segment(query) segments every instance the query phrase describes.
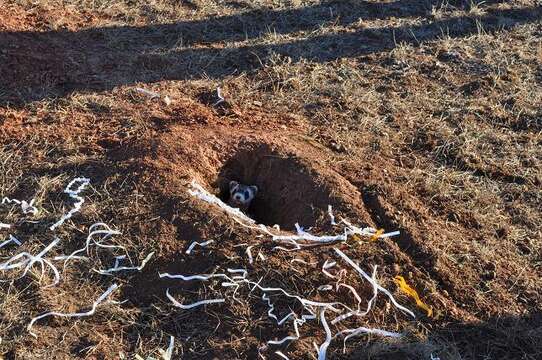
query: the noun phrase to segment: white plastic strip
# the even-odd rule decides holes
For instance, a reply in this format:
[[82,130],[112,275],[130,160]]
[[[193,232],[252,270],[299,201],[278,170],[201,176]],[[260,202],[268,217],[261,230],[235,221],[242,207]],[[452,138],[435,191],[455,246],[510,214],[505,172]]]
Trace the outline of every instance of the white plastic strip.
[[333,286],[331,285],[322,285],[318,287],[317,290],[322,291],[329,291],[333,289]]
[[403,336],[402,334],[379,329],[362,327],[358,327],[360,328],[342,330],[335,335],[334,338],[345,334],[349,334],[343,340],[343,353],[346,352],[346,341],[352,337],[357,336],[361,334],[372,334],[381,336],[386,337],[398,338]]
[[185,281],[198,280],[206,281],[210,279],[211,278],[224,278],[232,282],[235,282],[231,278],[224,274],[220,274],[198,275],[193,275],[189,276],[179,275],[172,275],[168,273],[159,273],[159,277],[161,278],[180,279]]
[[188,190],[188,193],[193,196],[210,204],[216,205],[231,215],[250,224],[255,224],[255,221],[247,216],[240,210],[236,208],[231,207],[215,196],[206,191],[205,189],[194,180],[190,185],[194,188]]
[[294,341],[299,339],[300,337],[298,326],[303,324],[306,320],[304,319],[295,319],[294,324],[294,326],[295,336],[291,335],[285,337],[280,340],[273,340],[267,341],[268,346],[269,345],[281,345],[286,342],[289,341]]
[[[80,210],[83,203],[84,203],[84,199],[77,195],[82,191],[90,184],[90,179],[81,177],[72,180],[67,186],[64,191],[64,193],[68,194],[75,202],[72,209],[67,213],[60,218],[56,223],[50,226],[50,230],[53,230],[64,223],[67,220],[71,218],[74,214]],[[80,183],[76,189],[71,189],[76,183]]]
[[325,308],[322,308],[320,312],[320,320],[324,329],[326,334],[326,338],[319,348],[318,353],[318,360],[324,360],[326,359],[326,355],[327,349],[331,342],[332,338],[331,331],[329,327],[325,318]]
[[277,325],[281,325],[294,315],[295,317],[295,312],[291,312],[287,315],[281,319],[279,320],[275,314],[273,314],[274,306],[271,302],[270,298],[269,297],[266,293],[262,293],[262,300],[266,301],[269,307],[268,314],[269,317],[276,320],[277,321]]
[[174,306],[178,307],[185,310],[204,305],[209,304],[221,303],[225,302],[225,299],[215,299],[203,300],[190,304],[186,305],[182,304],[177,301],[171,296],[169,292],[169,287],[166,291],[166,296],[170,299]]
[[274,353],[282,358],[286,360],[289,360],[288,356],[287,356],[283,353],[280,351],[275,351]]
[[304,231],[304,230],[299,227],[299,224],[295,223],[296,227],[298,230],[298,235],[274,235],[273,238],[274,241],[298,241],[302,240],[307,241],[318,243],[329,243],[341,241],[347,241],[347,233],[339,235],[334,235],[316,236]]
[[415,318],[415,314],[411,311],[397,302],[393,296],[389,291],[378,284],[375,279],[370,277],[355,263],[346,255],[340,250],[334,247],[335,252],[345,261],[350,265],[370,283],[385,294],[386,294],[392,303],[399,309]]
[[24,215],[25,214],[31,213],[33,215],[37,215],[39,211],[38,210],[35,206],[33,206],[35,199],[32,199],[29,203],[24,200],[11,199],[6,197],[4,197],[1,202],[1,204],[9,204],[14,203],[21,206],[21,209]]
[[291,248],[285,248],[281,246],[277,246],[272,248],[272,251],[278,250],[282,250],[290,252],[291,251],[296,251],[301,249],[301,247],[296,241],[290,240],[286,240],[283,242],[290,243],[295,247]]
[[[353,225],[345,219],[342,219],[342,222],[347,226],[347,230],[348,235],[351,235],[356,234],[362,236],[367,236],[371,237],[374,236],[377,231],[376,229],[370,227],[364,228],[360,228]],[[400,231],[392,231],[394,232],[386,233],[382,234],[377,237],[379,238],[385,238],[400,235]]]
[[335,305],[340,305],[346,307],[345,305],[339,302],[328,303],[312,301],[313,300],[308,300],[296,295],[292,295],[281,288],[275,288],[263,287],[258,283],[248,280],[243,280],[243,282],[250,284],[264,292],[282,292],[285,296],[297,299],[302,305],[307,306],[315,306],[328,308],[332,311],[337,312],[341,311],[333,306]]
[[302,298],[299,296],[290,294],[281,288],[276,288],[264,287],[253,281],[246,279],[236,279],[237,281],[222,273],[216,274],[204,274],[187,276],[178,274],[176,275],[172,275],[168,273],[160,273],[158,277],[162,278],[179,279],[186,281],[197,280],[207,281],[211,278],[225,278],[231,283],[245,283],[253,286],[252,291],[257,288],[264,292],[280,292],[288,297],[297,299],[304,307],[311,306],[324,307],[334,312],[338,313],[341,311],[334,306],[339,305],[348,309],[347,306],[339,302],[327,303],[314,301]]
[[322,266],[322,272],[327,276],[334,279],[337,277],[326,270],[328,269],[335,266],[336,264],[336,262],[334,261],[330,261],[328,258]]
[[340,283],[336,286],[341,287],[341,286],[345,287],[350,290],[351,294],[352,293],[358,304],[360,304],[362,300],[361,299],[361,298],[355,289],[351,286],[347,284],[341,283]]
[[[84,247],[73,252],[68,256],[66,258],[64,264],[64,269],[66,266],[68,261],[74,258],[76,258],[76,254],[86,251],[88,255],[88,251],[89,247],[92,241],[97,245],[99,244],[92,239],[97,235],[102,235],[102,241],[112,235],[117,235],[121,234],[119,231],[113,230],[105,223],[95,223],[89,227],[89,233],[86,239],[86,242]],[[104,245],[99,245],[102,247],[107,247]]]
[[13,242],[19,246],[21,246],[21,242],[16,238],[12,235],[10,233],[8,241],[6,240],[0,244],[0,248],[2,248],[7,245]]
[[98,305],[104,301],[108,297],[109,297],[112,292],[118,288],[118,284],[112,284],[93,304],[91,310],[81,313],[68,313],[50,312],[37,316],[32,319],[27,327],[27,329],[31,335],[37,338],[37,335],[31,331],[33,324],[38,320],[49,316],[72,317],[80,317],[89,316],[94,314]]
[[359,303],[361,303],[361,299],[357,293],[354,288],[349,285],[340,283],[339,286],[343,286],[349,288],[354,295],[358,301],[358,311],[351,311],[336,318],[330,323],[335,324],[348,318],[352,316],[356,316],[361,317],[367,315],[371,309],[374,302],[378,294],[378,289],[376,285],[376,278],[377,266],[375,265],[373,269],[372,280],[373,278],[374,282],[372,282],[373,290],[373,297],[369,300],[366,311],[362,312],[359,309]]
[[207,240],[209,241],[201,242],[202,243],[198,242],[195,241],[190,244],[188,248],[185,252],[187,254],[191,254],[192,251],[196,245],[201,246],[199,247],[204,247],[214,242],[214,240]]
[[232,276],[232,279],[237,280],[241,279],[245,279],[248,274],[247,270],[245,269],[232,269],[228,268],[227,271],[233,274],[241,273],[243,275],[238,275]]
[[252,247],[253,249],[254,245],[253,245],[246,247],[246,253],[248,257],[250,265],[251,264],[253,264],[253,258],[251,250]]
[[135,89],[136,91],[141,93],[149,97],[151,98],[149,99],[160,98],[160,94],[149,90],[137,87]]
[[395,231],[387,233],[386,233],[378,236],[378,238],[384,238],[396,236],[400,235],[400,231]]
[[68,255],[61,255],[59,256],[55,256],[53,259],[53,260],[58,261],[64,261],[69,258],[71,259],[78,260],[83,260],[87,261],[91,260],[87,257],[83,256],[71,256],[71,257]]
[[117,257],[115,263],[114,267],[109,269],[103,270],[94,270],[97,272],[103,275],[110,275],[115,272],[130,270],[134,270],[141,271],[154,254],[154,252],[150,252],[146,257],[141,263],[141,265],[136,267],[131,266],[131,267],[122,266],[118,266],[119,264],[119,257]]
[[289,261],[292,262],[290,263],[297,262],[307,265],[312,266],[317,264],[316,262],[312,263],[306,261],[302,259],[295,258]]
[[[60,280],[60,275],[57,269],[51,262],[47,260],[42,258],[45,254],[53,248],[61,240],[58,238],[56,238],[39,253],[35,256],[26,252],[19,253],[8,260],[4,263],[0,265],[0,270],[7,270],[20,267],[26,265],[24,270],[22,274],[18,277],[13,279],[7,280],[0,280],[0,282],[13,281],[24,277],[27,273],[33,266],[35,263],[39,263],[41,266],[41,272],[40,281],[43,276],[45,271],[45,265],[50,267],[54,274],[54,283],[48,286],[52,286],[58,284]],[[27,259],[15,264],[11,263],[20,259],[26,257]]]
[[330,205],[328,205],[328,214],[330,218],[331,225],[337,225],[336,220],[335,222],[335,218],[333,214],[332,206]]
[[216,106],[221,103],[225,101],[225,100],[222,94],[221,89],[220,87],[217,87],[217,91],[216,89],[218,101],[213,104],[213,107]]
[[11,226],[12,225],[0,222],[0,229],[9,229]]
[[174,337],[172,336],[170,336],[170,340],[169,345],[166,351],[160,350],[161,354],[163,360],[171,360],[172,358],[174,346]]

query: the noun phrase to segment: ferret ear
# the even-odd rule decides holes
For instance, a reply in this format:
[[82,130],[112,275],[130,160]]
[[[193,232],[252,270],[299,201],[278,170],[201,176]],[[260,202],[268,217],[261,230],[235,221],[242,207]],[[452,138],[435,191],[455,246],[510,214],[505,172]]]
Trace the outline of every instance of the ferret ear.
[[254,195],[256,195],[258,191],[258,187],[254,185],[252,186],[250,186],[250,188],[253,192]]
[[231,193],[232,192],[236,190],[238,188],[239,184],[238,182],[234,181],[230,181],[229,185],[229,189]]

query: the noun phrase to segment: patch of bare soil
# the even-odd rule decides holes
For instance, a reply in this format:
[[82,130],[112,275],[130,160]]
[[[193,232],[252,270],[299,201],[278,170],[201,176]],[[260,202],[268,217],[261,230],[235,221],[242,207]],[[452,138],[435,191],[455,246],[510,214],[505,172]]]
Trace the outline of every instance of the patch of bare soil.
[[[137,263],[153,250],[156,254],[142,271],[105,278],[94,271],[96,264],[82,262],[64,269],[59,287],[44,288],[36,275],[0,285],[2,301],[0,309],[1,349],[4,358],[117,359],[123,354],[149,354],[175,336],[178,359],[239,359],[272,358],[279,349],[293,359],[311,359],[326,335],[316,320],[303,324],[299,341],[263,349],[267,341],[293,334],[291,322],[279,327],[267,314],[269,309],[259,290],[249,287],[234,289],[218,281],[190,282],[161,278],[157,274],[209,274],[244,268],[252,281],[322,302],[340,301],[353,308],[358,304],[346,286],[322,292],[318,287],[341,282],[354,287],[364,303],[372,296],[372,287],[337,258],[331,248],[338,247],[368,272],[377,265],[378,281],[418,317],[414,320],[396,309],[380,295],[368,317],[347,320],[331,327],[333,332],[362,325],[405,333],[398,341],[373,337],[349,340],[343,352],[341,339],[333,340],[327,354],[331,359],[429,359],[434,352],[442,359],[536,359],[540,357],[542,291],[540,284],[540,113],[531,100],[514,96],[541,77],[530,48],[510,50],[503,43],[535,44],[541,29],[530,28],[531,39],[518,32],[503,40],[479,30],[481,40],[468,31],[473,17],[482,28],[485,13],[492,13],[488,25],[533,19],[498,2],[449,4],[396,2],[326,3],[272,15],[285,34],[287,27],[276,19],[312,14],[318,19],[336,11],[342,15],[325,26],[342,27],[331,38],[309,18],[293,25],[300,37],[313,36],[304,48],[322,47],[322,59],[311,62],[300,56],[259,58],[272,40],[283,45],[282,31],[267,36],[259,46],[251,43],[226,49],[201,18],[175,27],[91,29],[94,24],[128,18],[133,23],[159,22],[178,11],[187,16],[201,11],[216,16],[215,4],[199,1],[178,6],[160,2],[154,10],[103,8],[88,11],[10,1],[0,15],[0,59],[7,59],[0,71],[0,81],[10,91],[0,93],[0,195],[25,198],[35,195],[42,212],[37,222],[18,221],[13,211],[1,209],[0,219],[13,220],[15,234],[25,240],[22,249],[33,253],[49,242],[45,225],[62,215],[63,187],[75,175],[93,179],[83,209],[57,234],[63,242],[52,254],[61,255],[82,247],[90,224],[104,220],[124,233],[118,240]],[[259,223],[280,228],[283,234],[294,234],[296,223],[314,235],[340,234],[343,228],[331,225],[327,207],[331,205],[337,221],[344,217],[358,226],[400,231],[400,236],[370,241],[352,235],[345,243],[283,251],[258,229],[246,227],[218,208],[196,199],[187,192],[193,180],[224,201],[230,180],[258,186],[258,195],[246,213]],[[94,316],[74,321],[52,317],[35,325],[39,338],[29,337],[25,328],[31,318],[45,311],[84,311],[114,281],[122,285],[113,298],[120,302],[104,305]],[[378,51],[355,52],[360,40],[353,33],[379,44],[389,28],[405,27],[420,38],[403,43],[390,36]],[[428,45],[417,44],[434,31],[423,23],[440,20],[466,39],[446,37]],[[395,275],[402,275],[435,312],[431,318],[392,282]],[[271,296],[277,317],[304,312],[299,302],[283,296]],[[217,105],[216,82],[190,78],[204,69],[227,82],[226,101]],[[166,288],[182,304],[223,297],[227,301],[190,310],[176,309],[166,297]],[[174,29],[199,28],[203,38],[187,51]],[[173,99],[170,106],[135,91],[132,83],[160,91]],[[242,19],[255,26],[263,14],[243,3]],[[494,41],[507,61],[496,65],[483,35]],[[333,280],[321,272],[327,259],[338,261]],[[244,38],[225,32],[223,38],[241,42],[257,38],[247,27]],[[190,243],[210,240],[214,243],[185,254]],[[237,14],[216,19],[221,24],[235,24]],[[295,43],[273,49],[290,54]],[[240,68],[224,76],[229,61]],[[233,2],[227,2],[226,11],[237,12]],[[101,265],[112,259],[96,256]],[[2,258],[10,257],[9,249],[2,249]],[[364,17],[370,26],[356,21]]]

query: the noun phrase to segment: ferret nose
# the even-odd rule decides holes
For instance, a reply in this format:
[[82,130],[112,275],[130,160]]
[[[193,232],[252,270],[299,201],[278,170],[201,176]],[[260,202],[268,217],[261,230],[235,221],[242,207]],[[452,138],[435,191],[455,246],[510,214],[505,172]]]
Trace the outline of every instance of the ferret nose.
[[234,197],[234,199],[238,201],[242,201],[243,199],[241,195],[239,194],[235,194]]

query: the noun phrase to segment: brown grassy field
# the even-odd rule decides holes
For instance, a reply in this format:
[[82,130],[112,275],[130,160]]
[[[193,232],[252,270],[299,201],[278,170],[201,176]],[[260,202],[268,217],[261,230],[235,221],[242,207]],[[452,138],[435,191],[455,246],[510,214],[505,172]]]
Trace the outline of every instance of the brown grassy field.
[[[370,314],[331,325],[331,332],[363,326],[403,333],[400,339],[363,335],[347,340],[333,339],[327,351],[327,359],[542,359],[542,7],[538,0],[367,0],[0,0],[0,198],[36,199],[37,215],[22,214],[18,205],[0,204],[0,223],[13,225],[0,231],[0,243],[12,233],[23,245],[0,248],[2,262],[23,251],[36,255],[56,237],[61,240],[45,258],[69,254],[85,245],[90,225],[100,221],[121,232],[106,241],[123,247],[135,266],[151,252],[156,253],[141,271],[127,271],[105,276],[95,271],[113,266],[113,252],[92,247],[87,261],[57,262],[61,281],[53,287],[53,272],[42,278],[37,264],[21,279],[21,269],[0,270],[0,359],[130,359],[158,355],[175,336],[173,359],[279,359],[278,350],[292,359],[317,359],[317,349],[326,337],[321,317],[301,326],[299,340],[265,347],[266,343],[294,333],[291,321],[278,326],[259,290],[241,286],[236,293],[220,281],[186,282],[159,278],[158,273],[195,274],[224,273],[227,268],[244,268],[252,281],[315,301],[357,303],[344,286],[321,292],[319,286],[344,282],[358,291],[364,308],[373,288],[335,254],[332,248],[339,248],[369,273],[378,265],[377,281],[417,315],[415,319],[398,310],[380,293]],[[296,222],[317,236],[341,232],[330,224],[327,212],[331,204],[338,219],[344,217],[356,225],[401,232],[400,236],[373,240],[352,236],[345,242],[290,251],[272,250],[277,244],[257,230],[244,227],[221,210],[186,193],[193,179],[219,196],[230,179],[258,185],[260,191],[249,213],[256,221],[294,234]],[[90,177],[91,185],[80,194],[85,200],[80,211],[53,232],[48,228],[74,205],[63,191],[71,178]],[[45,312],[85,312],[113,282],[120,285],[92,316],[70,319],[54,316],[35,322],[32,337],[26,329],[31,319]],[[277,317],[304,312],[299,303],[277,293],[270,293]],[[430,318],[393,281],[395,275],[403,276],[435,313]],[[166,296],[166,288],[182,304],[223,297],[226,302],[185,310],[174,307]],[[336,260],[336,281],[325,276],[321,269],[326,260]],[[167,96],[171,103],[135,91],[139,87]],[[190,243],[214,240],[214,244],[185,253]],[[251,263],[245,249],[250,246],[255,260]],[[217,88],[225,99],[218,103]]]

